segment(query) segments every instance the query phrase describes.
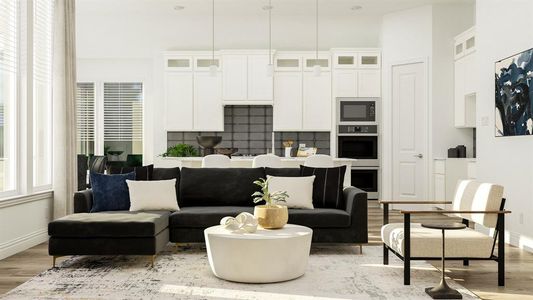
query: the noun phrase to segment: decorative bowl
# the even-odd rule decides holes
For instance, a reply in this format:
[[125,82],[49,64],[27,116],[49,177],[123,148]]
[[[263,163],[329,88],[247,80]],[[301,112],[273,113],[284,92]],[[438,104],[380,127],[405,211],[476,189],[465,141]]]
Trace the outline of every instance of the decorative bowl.
[[222,137],[218,136],[197,136],[196,138],[199,145],[204,148],[213,148],[219,144],[222,140]]
[[238,148],[215,148],[215,152],[218,154],[221,154],[226,155],[232,157],[230,156],[237,152],[238,152]]

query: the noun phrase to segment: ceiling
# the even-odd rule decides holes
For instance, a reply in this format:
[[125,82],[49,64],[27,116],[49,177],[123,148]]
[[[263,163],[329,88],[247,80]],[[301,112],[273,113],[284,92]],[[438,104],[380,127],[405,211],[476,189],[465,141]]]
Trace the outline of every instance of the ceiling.
[[[151,15],[165,15],[172,14],[184,16],[190,16],[211,14],[211,0],[77,0],[77,9],[79,14],[97,14],[130,15],[134,14]],[[319,9],[320,15],[334,16],[361,15],[382,15],[392,12],[429,4],[456,3],[475,2],[475,0],[319,0]],[[265,15],[263,8],[270,0],[215,0],[216,15]],[[315,0],[271,0],[273,8],[272,15],[309,15],[315,13]],[[184,10],[175,10],[174,6],[183,6]],[[355,6],[362,6],[360,10],[351,10]]]

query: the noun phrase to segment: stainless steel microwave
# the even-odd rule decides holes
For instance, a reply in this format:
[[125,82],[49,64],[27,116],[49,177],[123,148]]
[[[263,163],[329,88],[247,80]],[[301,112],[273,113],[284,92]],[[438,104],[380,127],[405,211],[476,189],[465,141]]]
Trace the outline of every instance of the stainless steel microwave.
[[359,122],[376,122],[376,100],[368,98],[337,98],[338,108],[337,107],[338,115],[337,121],[339,125],[346,124],[351,124]]

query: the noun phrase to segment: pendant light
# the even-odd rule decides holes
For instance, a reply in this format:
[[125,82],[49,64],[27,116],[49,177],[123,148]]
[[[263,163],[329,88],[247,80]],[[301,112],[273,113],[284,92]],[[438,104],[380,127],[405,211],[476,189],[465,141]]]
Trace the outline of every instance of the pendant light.
[[313,67],[313,72],[314,76],[318,76],[317,77],[321,75],[321,68],[319,64],[318,57],[318,8],[319,10],[318,4],[318,0],[315,0],[315,6],[316,4],[315,11],[315,44],[315,64]]
[[272,46],[272,22],[271,13],[273,8],[271,4],[271,0],[269,0],[269,5],[264,7],[264,10],[268,10],[269,26],[269,35],[268,40],[269,38],[269,63],[267,66],[267,75],[272,78],[274,71],[273,61]]
[[216,76],[218,71],[218,67],[215,60],[215,5],[214,0],[212,0],[212,54],[211,63],[209,67],[209,71],[211,76]]

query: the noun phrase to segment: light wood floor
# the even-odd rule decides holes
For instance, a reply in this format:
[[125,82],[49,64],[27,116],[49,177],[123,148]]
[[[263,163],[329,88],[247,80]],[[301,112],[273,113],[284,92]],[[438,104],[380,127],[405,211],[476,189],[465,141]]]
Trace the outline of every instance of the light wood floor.
[[[449,276],[484,299],[533,299],[533,254],[526,252],[515,247],[508,246],[506,249],[507,253],[506,268],[506,287],[497,287],[497,264],[492,261],[471,261],[470,266],[464,267],[461,262],[447,262],[447,268]],[[44,243],[0,261],[0,295],[21,284],[36,275],[51,267],[51,259],[47,253],[47,243]],[[382,210],[373,202],[369,203],[369,242],[371,246],[381,246],[380,231],[382,220]],[[391,211],[390,222],[402,222],[402,215]],[[414,223],[429,220],[430,216],[413,218]],[[440,267],[440,261],[433,261],[433,266]],[[446,217],[437,217],[441,219],[451,219]],[[433,215],[431,220],[436,220]]]

